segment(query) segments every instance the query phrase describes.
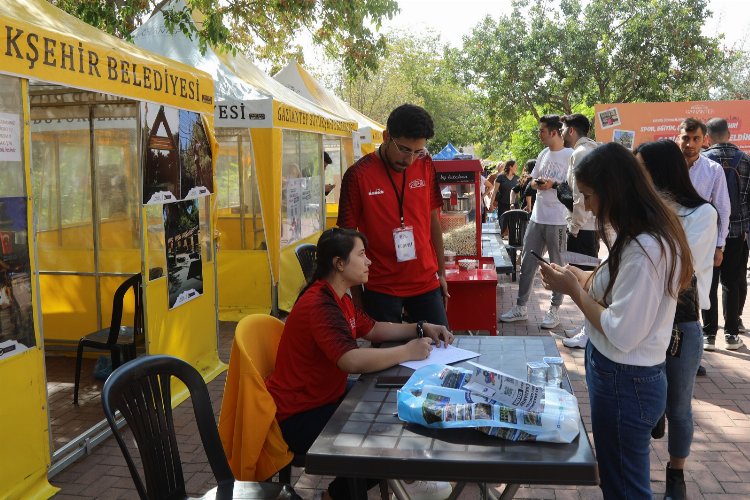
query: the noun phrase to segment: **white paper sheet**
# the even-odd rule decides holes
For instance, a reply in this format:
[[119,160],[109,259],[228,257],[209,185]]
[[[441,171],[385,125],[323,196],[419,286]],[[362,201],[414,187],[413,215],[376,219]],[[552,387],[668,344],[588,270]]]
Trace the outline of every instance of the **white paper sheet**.
[[419,361],[409,361],[401,363],[401,365],[415,370],[424,366],[435,364],[449,364],[480,356],[480,354],[472,351],[467,350],[450,345],[446,348],[443,347],[441,342],[441,347],[433,347],[429,357],[427,359]]

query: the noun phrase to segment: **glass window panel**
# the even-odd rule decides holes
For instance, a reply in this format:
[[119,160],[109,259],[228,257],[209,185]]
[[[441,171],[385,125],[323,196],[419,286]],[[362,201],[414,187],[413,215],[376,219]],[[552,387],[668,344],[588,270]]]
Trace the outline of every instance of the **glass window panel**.
[[323,141],[323,150],[328,154],[333,163],[324,168],[326,189],[331,186],[331,189],[325,198],[327,204],[333,204],[338,205],[340,193],[341,180],[343,173],[343,153],[341,145],[341,139],[333,137],[325,137]]
[[322,171],[323,156],[321,136],[313,133],[285,131],[283,133],[282,182],[282,225],[281,246],[286,246],[308,236],[321,229],[321,221],[324,215]]
[[40,271],[57,270],[90,272],[94,270],[91,183],[89,110],[88,106],[65,105],[61,106],[32,106],[31,115],[33,196],[38,215],[37,233]]
[[135,103],[114,105],[97,105],[94,109],[94,143],[96,162],[95,167],[99,228],[100,272],[119,272],[134,273],[140,269],[140,240],[139,229],[140,187],[137,136],[137,108]]

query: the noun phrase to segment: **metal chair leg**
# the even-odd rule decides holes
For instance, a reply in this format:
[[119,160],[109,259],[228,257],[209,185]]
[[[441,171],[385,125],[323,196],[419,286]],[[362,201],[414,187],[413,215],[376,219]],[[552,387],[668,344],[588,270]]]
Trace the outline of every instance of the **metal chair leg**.
[[76,363],[75,381],[74,386],[74,395],[73,404],[78,407],[78,397],[80,382],[82,360],[83,350],[83,345],[79,342],[77,350]]

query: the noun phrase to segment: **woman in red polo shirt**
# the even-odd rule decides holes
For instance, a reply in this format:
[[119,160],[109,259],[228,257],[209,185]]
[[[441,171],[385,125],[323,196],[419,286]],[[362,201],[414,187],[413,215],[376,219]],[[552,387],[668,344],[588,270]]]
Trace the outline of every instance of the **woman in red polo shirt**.
[[[443,326],[421,322],[409,324],[375,322],[363,311],[355,307],[347,292],[350,287],[367,283],[370,262],[365,253],[366,237],[356,230],[333,228],[322,233],[317,245],[315,269],[310,281],[300,294],[286,322],[278,351],[275,370],[265,383],[277,406],[277,419],[289,448],[296,454],[305,454],[338,406],[347,390],[347,374],[379,371],[409,360],[421,360],[428,357],[434,343],[437,348],[443,343],[452,343],[453,335]],[[335,499],[349,499],[350,495],[346,478],[337,478],[329,485],[328,494]],[[356,344],[359,337],[375,343],[408,340],[405,344],[387,348],[361,348]]]

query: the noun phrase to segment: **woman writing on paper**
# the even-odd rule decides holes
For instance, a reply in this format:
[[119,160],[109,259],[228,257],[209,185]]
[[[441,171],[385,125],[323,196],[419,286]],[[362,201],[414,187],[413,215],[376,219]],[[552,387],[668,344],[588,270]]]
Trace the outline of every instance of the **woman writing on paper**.
[[[649,448],[652,429],[665,411],[667,391],[665,368],[666,349],[670,341],[678,294],[690,284],[693,271],[687,239],[677,216],[654,187],[645,169],[630,151],[615,142],[596,147],[573,171],[579,190],[583,195],[586,208],[596,215],[599,232],[610,250],[608,258],[594,272],[585,272],[570,266],[542,265],[541,272],[545,287],[569,295],[584,314],[590,338],[586,348],[586,376],[591,407],[592,427],[604,499],[651,498]],[[617,235],[613,243],[604,228],[608,223]]]
[[[444,326],[421,322],[411,324],[376,322],[355,306],[347,292],[349,288],[367,283],[370,261],[365,254],[367,239],[356,230],[333,228],[322,233],[317,245],[315,267],[310,281],[300,294],[286,322],[278,351],[275,370],[265,383],[277,406],[277,419],[289,448],[296,454],[305,454],[335,411],[346,392],[348,374],[380,371],[406,361],[427,359],[432,348],[452,343],[453,335]],[[349,499],[350,495],[347,478],[337,478],[328,486],[328,494],[335,499]],[[357,347],[359,337],[374,342],[409,341],[402,345],[385,348]],[[446,483],[440,487],[450,493],[450,486]],[[368,486],[375,485],[378,481],[369,481]]]

